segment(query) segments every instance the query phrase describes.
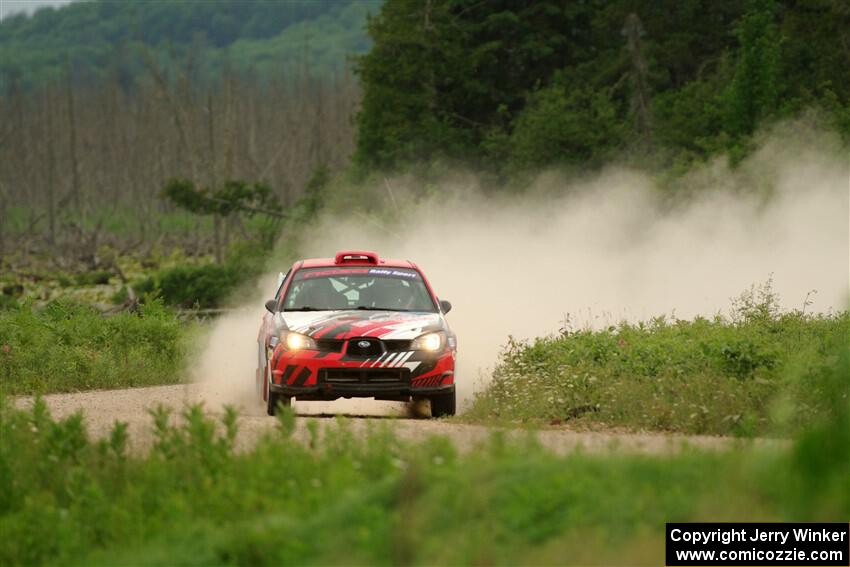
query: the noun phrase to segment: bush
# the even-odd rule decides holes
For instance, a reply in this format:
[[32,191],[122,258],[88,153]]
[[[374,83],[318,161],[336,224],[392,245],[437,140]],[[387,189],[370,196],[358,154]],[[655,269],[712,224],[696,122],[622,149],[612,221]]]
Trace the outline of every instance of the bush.
[[16,298],[9,295],[4,294],[0,294],[0,311],[5,310],[9,310],[16,309],[20,306]]
[[161,301],[153,301],[141,307],[139,313],[121,313],[106,318],[93,308],[64,301],[55,301],[38,310],[26,303],[16,310],[0,312],[0,391],[12,395],[126,387],[179,382],[182,378],[183,358],[185,351],[185,331],[172,313],[163,307]]
[[94,270],[75,275],[75,281],[77,285],[84,286],[102,285],[109,284],[109,280],[113,275],[112,271],[104,270]]
[[[208,309],[220,307],[239,287],[261,274],[267,251],[262,245],[252,240],[233,244],[223,264],[184,265],[164,269],[145,279],[135,283],[133,287],[136,296],[143,298],[147,295],[160,297],[166,304],[177,307]],[[113,302],[120,302],[124,296],[120,291],[113,298]]]
[[226,296],[233,291],[240,281],[240,274],[231,266],[213,264],[198,266],[180,266],[160,272],[158,278],[158,288],[163,299],[171,305],[187,307],[211,308],[219,306]]
[[[160,298],[167,304],[175,307],[209,309],[220,307],[226,299],[246,278],[246,274],[234,266],[223,264],[206,264],[197,266],[179,266],[162,270],[152,276],[134,284],[133,289],[138,297],[152,296]],[[113,301],[120,301],[123,296],[120,292],[113,297]]]
[[731,320],[720,317],[687,321],[660,318],[637,324],[625,323],[597,331],[583,330],[527,342],[509,341],[487,389],[477,396],[467,416],[474,419],[543,420],[577,420],[614,426],[699,433],[750,435],[795,431],[810,423],[831,401],[811,385],[812,376],[834,363],[832,355],[850,337],[850,314],[818,315],[779,311],[769,286],[745,294],[736,302]]

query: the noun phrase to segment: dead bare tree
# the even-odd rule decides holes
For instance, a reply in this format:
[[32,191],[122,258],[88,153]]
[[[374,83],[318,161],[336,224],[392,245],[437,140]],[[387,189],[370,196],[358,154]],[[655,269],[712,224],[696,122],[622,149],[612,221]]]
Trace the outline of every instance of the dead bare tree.
[[[127,243],[142,242],[138,249],[160,246],[198,247],[188,252],[204,254],[215,250],[212,225],[199,220],[173,222],[174,208],[157,196],[166,179],[188,176],[207,187],[232,179],[261,180],[273,188],[285,205],[296,201],[314,170],[321,164],[336,170],[346,164],[354,149],[354,125],[352,120],[360,95],[356,82],[348,73],[338,77],[315,77],[306,66],[298,73],[259,77],[249,71],[239,72],[226,67],[218,80],[197,80],[197,60],[176,57],[168,64],[143,53],[146,71],[131,84],[116,71],[95,82],[77,83],[70,65],[60,82],[23,91],[13,82],[0,95],[0,181],[4,202],[2,216],[4,248],[56,253],[76,251],[81,261],[90,251],[91,233],[81,238],[79,232],[102,226],[95,242],[122,250]],[[25,221],[12,231],[5,218],[12,212]],[[235,226],[221,227],[225,233],[240,229]]]
[[46,162],[47,179],[46,186],[48,225],[49,226],[47,240],[48,246],[53,247],[56,241],[56,209],[55,205],[56,191],[56,168],[55,145],[53,127],[53,114],[51,96],[51,89],[47,88],[43,96],[44,104],[43,113],[45,118],[44,123],[44,138],[46,143],[47,153]]
[[75,116],[75,108],[74,91],[69,63],[66,60],[66,77],[65,86],[68,120],[68,135],[69,144],[68,148],[70,157],[71,195],[76,211],[81,211],[80,194],[79,168],[77,154],[77,132]]

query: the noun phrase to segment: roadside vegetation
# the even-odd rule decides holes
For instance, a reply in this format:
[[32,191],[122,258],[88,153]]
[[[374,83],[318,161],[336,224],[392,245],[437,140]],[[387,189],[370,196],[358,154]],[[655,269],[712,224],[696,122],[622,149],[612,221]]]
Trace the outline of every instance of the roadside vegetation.
[[0,563],[7,565],[71,564],[114,565],[202,564],[206,565],[397,564],[658,564],[663,556],[663,523],[667,521],[844,521],[850,514],[850,495],[845,484],[850,473],[850,425],[846,395],[847,352],[844,344],[841,357],[809,374],[806,379],[822,398],[821,410],[790,448],[752,449],[745,443],[730,452],[685,451],[661,457],[620,454],[555,456],[529,440],[508,441],[498,434],[468,454],[459,454],[447,439],[433,437],[415,445],[396,439],[387,427],[375,426],[366,436],[354,435],[344,419],[321,430],[315,421],[307,424],[307,441],[294,438],[295,416],[283,411],[278,427],[248,452],[235,452],[236,414],[228,410],[217,424],[198,407],[187,407],[178,426],[163,409],[152,412],[154,447],[146,454],[129,453],[126,426],[117,423],[108,439],[91,440],[80,415],[53,421],[40,400],[27,412],[0,401],[0,532]]
[[[281,267],[294,259],[302,226],[317,215],[328,178],[327,170],[321,168],[309,180],[305,195],[287,210],[286,220],[248,217],[239,238],[221,244],[223,260],[217,262],[210,256],[188,257],[178,248],[168,255],[116,256],[110,248],[102,248],[104,269],[75,272],[52,272],[45,266],[22,275],[11,271],[0,278],[0,392],[10,395],[27,395],[102,389],[113,389],[175,383],[185,380],[190,343],[203,333],[208,310],[227,306],[244,291],[251,288],[272,258]],[[216,194],[224,206],[214,211],[204,209],[206,192],[195,195],[195,207],[184,207],[201,217],[217,214],[225,221],[240,220],[237,209],[253,204],[240,189],[235,195]],[[266,203],[272,213],[279,209]]]
[[172,311],[164,307],[161,301],[149,301],[132,312],[122,312],[107,316],[91,306],[58,299],[38,309],[27,303],[12,309],[0,310],[0,394],[15,395],[119,388],[174,383],[182,380],[189,339],[192,333],[192,326],[179,321]]
[[[733,304],[730,317],[697,318],[691,321],[660,317],[647,322],[623,323],[598,330],[565,328],[559,335],[527,341],[509,341],[486,389],[477,395],[465,418],[473,420],[586,425],[727,435],[785,435],[806,428],[831,402],[814,377],[834,363],[834,353],[850,341],[850,317],[849,313],[808,314],[800,310],[782,311],[769,282],[746,291]],[[847,388],[840,395],[849,404]]]

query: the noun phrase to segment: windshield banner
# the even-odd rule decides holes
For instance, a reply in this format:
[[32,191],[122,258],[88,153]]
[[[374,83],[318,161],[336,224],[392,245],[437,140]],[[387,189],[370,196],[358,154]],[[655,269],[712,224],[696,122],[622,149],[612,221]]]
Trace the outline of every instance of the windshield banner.
[[323,268],[299,270],[296,274],[295,279],[300,280],[324,277],[328,277],[367,276],[396,278],[412,280],[418,280],[421,276],[414,270],[408,270],[393,268],[358,268]]

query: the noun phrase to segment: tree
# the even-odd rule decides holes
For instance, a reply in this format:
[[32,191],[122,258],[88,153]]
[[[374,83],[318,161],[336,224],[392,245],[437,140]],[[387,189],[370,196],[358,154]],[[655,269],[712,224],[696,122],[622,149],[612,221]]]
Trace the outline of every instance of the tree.
[[378,15],[369,19],[368,30],[375,44],[369,54],[358,59],[356,70],[365,89],[361,110],[357,118],[357,149],[354,160],[368,167],[389,167],[404,159],[429,158],[438,147],[449,153],[460,150],[464,146],[446,114],[441,96],[454,82],[459,70],[453,68],[461,58],[457,39],[449,36],[450,18],[447,1],[408,2],[403,0],[389,0]]
[[508,160],[517,169],[537,168],[555,163],[586,164],[594,159],[598,160],[605,156],[607,151],[616,146],[623,139],[623,122],[618,119],[616,107],[612,101],[610,90],[598,90],[569,83],[559,79],[554,85],[540,90],[532,96],[528,105],[518,117],[510,138]]
[[776,6],[774,0],[750,0],[748,11],[736,28],[735,33],[739,43],[734,76],[724,96],[724,124],[727,131],[734,138],[749,135],[754,131],[760,120],[776,111],[779,99],[780,79],[780,61],[781,39],[775,19]]
[[589,7],[549,0],[527,3],[508,0],[430,0],[423,2],[387,0],[378,16],[370,19],[368,30],[374,42],[373,50],[357,60],[357,71],[364,89],[362,109],[358,117],[358,144],[355,160],[365,167],[390,167],[406,161],[448,156],[475,162],[485,158],[488,137],[494,125],[511,122],[522,109],[529,94],[550,82],[554,71],[587,56],[586,43],[589,39]]
[[[283,218],[282,207],[269,186],[260,182],[251,184],[238,180],[228,180],[220,188],[197,188],[193,182],[187,179],[174,178],[165,183],[160,195],[178,207],[199,215],[211,215],[215,218],[227,218],[235,214],[242,213],[251,216],[259,213],[278,219]],[[224,256],[221,243],[216,239],[215,259],[220,262]]]

